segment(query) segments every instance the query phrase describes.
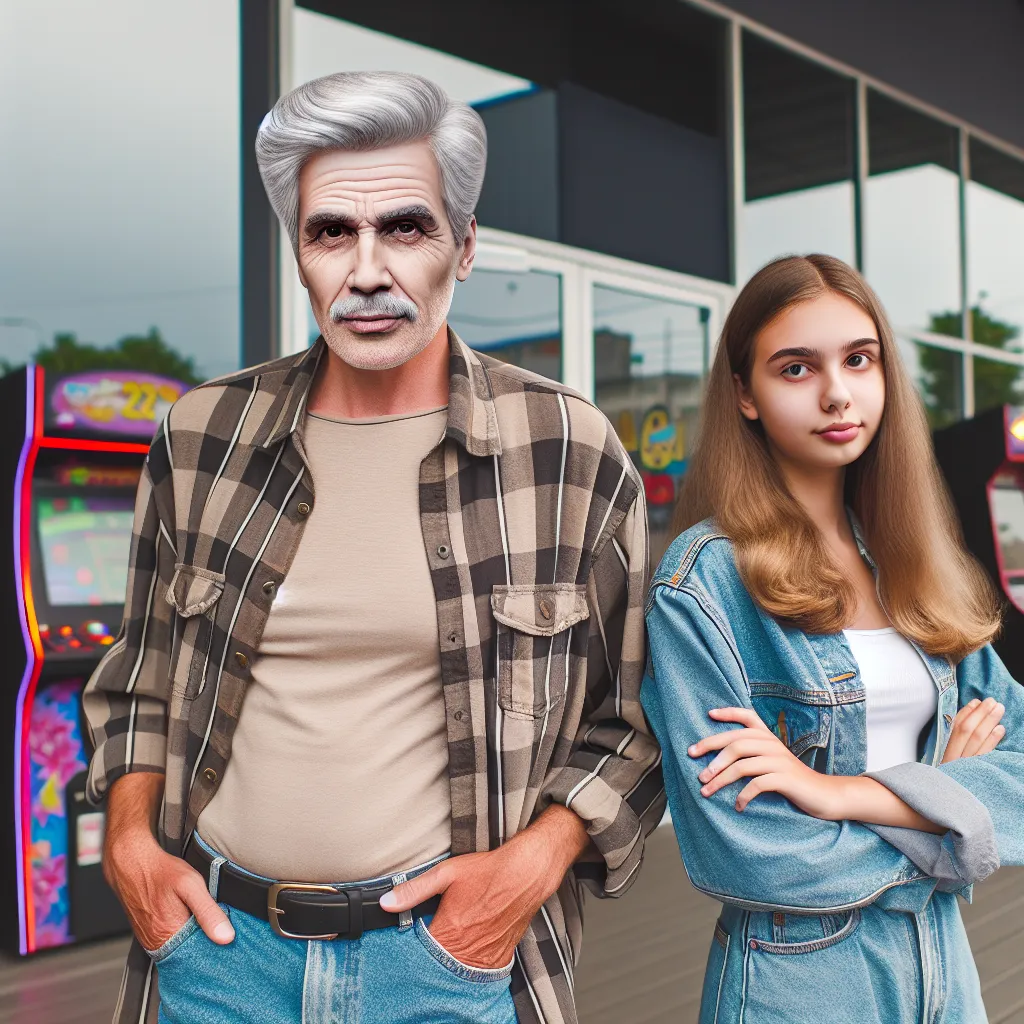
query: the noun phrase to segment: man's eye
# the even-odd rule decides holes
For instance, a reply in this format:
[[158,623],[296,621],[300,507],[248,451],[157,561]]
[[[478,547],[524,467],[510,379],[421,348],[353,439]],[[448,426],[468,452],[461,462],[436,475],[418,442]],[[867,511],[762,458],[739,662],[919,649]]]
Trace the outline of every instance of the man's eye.
[[323,229],[323,235],[330,238],[339,238],[342,234],[342,229],[341,225],[329,225]]
[[396,234],[410,237],[418,232],[418,226],[415,222],[407,221],[405,222],[398,222],[392,226],[392,231]]

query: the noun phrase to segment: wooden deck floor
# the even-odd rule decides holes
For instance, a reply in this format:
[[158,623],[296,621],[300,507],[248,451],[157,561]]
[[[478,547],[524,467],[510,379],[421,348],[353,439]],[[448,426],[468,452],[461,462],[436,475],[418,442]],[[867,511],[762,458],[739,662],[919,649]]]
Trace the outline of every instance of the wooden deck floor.
[[[691,1024],[696,1020],[700,983],[717,906],[694,891],[685,880],[671,829],[663,828],[651,839],[641,878],[625,898],[618,901],[588,900],[585,945],[576,981],[581,1024]],[[118,940],[42,955],[27,961],[0,959],[0,1024],[107,1024],[119,985],[126,941]],[[964,908],[964,917],[981,976],[984,996],[992,1024],[1024,1024],[1024,869],[1004,869],[977,889],[974,905]],[[633,993],[646,993],[640,1002]]]

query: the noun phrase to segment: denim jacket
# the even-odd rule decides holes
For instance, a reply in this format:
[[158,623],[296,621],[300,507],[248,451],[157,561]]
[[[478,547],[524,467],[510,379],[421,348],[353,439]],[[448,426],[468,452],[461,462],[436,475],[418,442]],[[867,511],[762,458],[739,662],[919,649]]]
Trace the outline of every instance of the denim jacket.
[[[858,775],[866,771],[865,691],[857,664],[843,634],[815,635],[781,624],[752,601],[736,569],[731,543],[707,520],[675,539],[654,576],[647,605],[650,652],[640,698],[662,749],[668,800],[686,871],[693,886],[727,906],[713,941],[700,1021],[773,1020],[804,1020],[800,999],[809,999],[806,1020],[820,1019],[821,988],[831,970],[842,972],[843,990],[862,970],[870,1003],[851,1002],[847,1012],[828,1020],[870,1020],[884,1007],[886,1020],[984,1020],[976,976],[953,893],[970,898],[970,886],[1004,864],[1024,864],[1024,692],[988,646],[956,665],[918,650],[936,685],[937,713],[920,746],[920,761],[871,774],[924,816],[947,829],[943,835],[845,821],[822,821],[804,813],[778,794],[761,794],[740,814],[733,805],[745,779],[703,798],[698,774],[714,757],[690,758],[686,748],[703,736],[737,726],[710,720],[710,709],[731,706],[752,708],[797,757],[824,774]],[[1006,736],[992,753],[939,764],[957,708],[975,697],[993,696],[1005,705]],[[784,977],[766,968],[770,956],[794,952]],[[905,948],[906,914],[913,916],[918,942]],[[879,962],[890,972],[891,992],[878,979]],[[817,981],[808,986],[792,973],[807,969]],[[855,527],[863,557],[871,560]]]

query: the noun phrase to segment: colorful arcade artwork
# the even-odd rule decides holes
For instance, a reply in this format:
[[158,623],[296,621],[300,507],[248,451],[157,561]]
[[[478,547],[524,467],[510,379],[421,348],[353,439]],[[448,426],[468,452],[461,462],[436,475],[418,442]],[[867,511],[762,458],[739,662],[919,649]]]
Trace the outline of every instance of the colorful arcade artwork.
[[619,414],[616,423],[617,433],[640,471],[644,484],[651,530],[659,530],[667,528],[675,503],[679,483],[686,470],[684,425],[681,421],[673,423],[667,406],[660,404],[648,407],[642,417],[639,432],[632,412],[626,411]]
[[87,767],[78,718],[78,712],[82,681],[72,680],[47,687],[38,694],[32,708],[29,730],[31,825],[30,845],[32,897],[34,907],[36,944],[39,948],[65,944],[69,939],[70,900],[69,895],[69,826],[65,793],[68,782]]
[[152,430],[163,419],[170,407],[188,387],[182,382],[146,372],[109,370],[78,373],[58,379],[49,395],[48,422],[60,430],[99,430],[116,435],[137,436],[147,423]]

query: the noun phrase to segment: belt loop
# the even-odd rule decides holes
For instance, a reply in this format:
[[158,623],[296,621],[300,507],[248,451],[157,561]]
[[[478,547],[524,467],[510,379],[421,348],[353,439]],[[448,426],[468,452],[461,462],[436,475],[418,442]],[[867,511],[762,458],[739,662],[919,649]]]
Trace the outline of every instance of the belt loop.
[[356,888],[347,891],[348,902],[349,928],[347,938],[353,941],[357,941],[362,937],[363,931],[362,904],[362,890]]
[[216,901],[218,897],[219,883],[219,877],[221,866],[227,862],[227,858],[222,856],[215,856],[212,860],[209,870],[209,874],[208,887],[210,896]]
[[[412,910],[404,910],[399,913],[399,930],[404,931],[410,928],[413,923]],[[403,872],[392,876],[392,882],[393,886],[397,886],[407,881],[407,874]]]

